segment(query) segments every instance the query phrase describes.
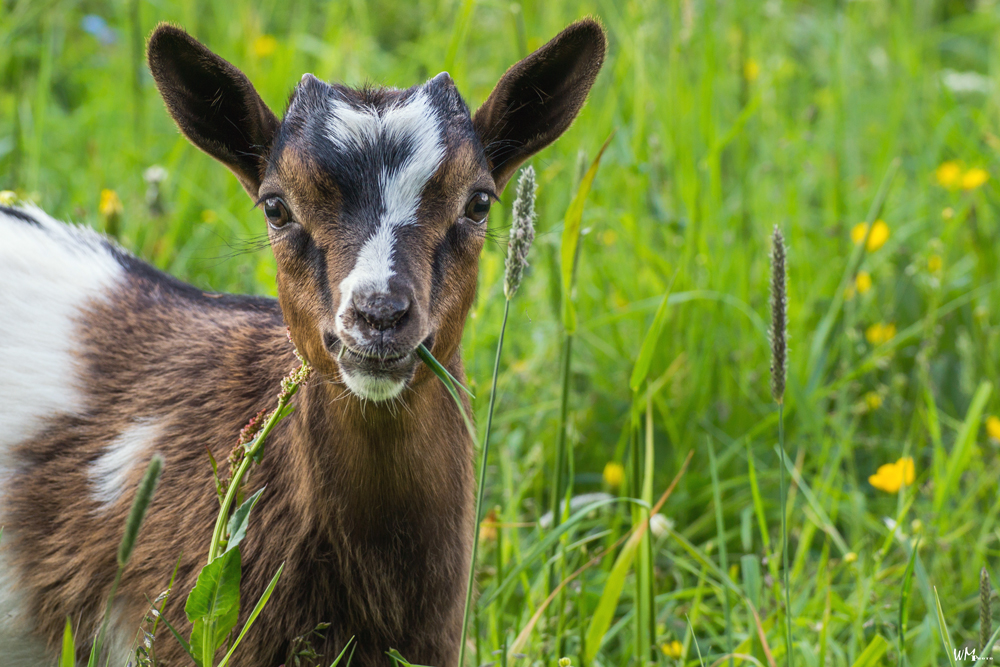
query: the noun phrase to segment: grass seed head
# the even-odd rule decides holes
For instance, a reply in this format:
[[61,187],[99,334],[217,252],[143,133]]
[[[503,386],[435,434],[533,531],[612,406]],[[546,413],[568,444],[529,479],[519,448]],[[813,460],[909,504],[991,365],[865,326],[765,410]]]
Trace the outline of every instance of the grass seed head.
[[535,236],[535,193],[536,189],[534,168],[529,165],[522,172],[517,184],[515,201],[513,207],[513,217],[507,253],[504,292],[507,299],[512,299],[520,285],[527,262],[527,255]]
[[786,250],[783,235],[776,225],[773,230],[771,261],[772,270],[771,285],[771,306],[772,316],[771,339],[772,358],[771,367],[771,381],[772,396],[777,403],[783,403],[786,380],[787,354],[787,297],[786,274]]
[[118,552],[117,559],[120,567],[124,567],[131,557],[139,531],[144,519],[145,514],[152,500],[163,466],[163,459],[159,454],[155,454],[150,461],[145,474],[137,490],[128,518],[125,531]]

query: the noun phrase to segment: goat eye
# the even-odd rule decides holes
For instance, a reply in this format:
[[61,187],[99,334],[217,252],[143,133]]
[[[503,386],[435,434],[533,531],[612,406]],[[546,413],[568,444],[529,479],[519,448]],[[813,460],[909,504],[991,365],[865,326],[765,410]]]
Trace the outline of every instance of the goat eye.
[[481,222],[485,219],[489,212],[491,204],[490,196],[483,192],[477,192],[472,196],[467,205],[465,212],[465,217],[475,222]]
[[282,227],[291,219],[285,204],[279,197],[265,199],[263,208],[268,224],[276,229]]

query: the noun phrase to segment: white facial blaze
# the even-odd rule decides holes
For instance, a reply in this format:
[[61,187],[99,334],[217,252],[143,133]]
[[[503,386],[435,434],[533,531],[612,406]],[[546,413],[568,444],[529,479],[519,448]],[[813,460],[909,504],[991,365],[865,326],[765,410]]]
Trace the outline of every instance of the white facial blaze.
[[337,326],[344,329],[343,318],[356,290],[362,287],[382,293],[388,292],[390,278],[394,275],[393,264],[396,229],[415,223],[422,190],[441,164],[445,151],[438,114],[424,91],[419,91],[404,103],[389,108],[380,113],[374,109],[357,109],[341,101],[333,101],[330,110],[331,114],[327,124],[327,137],[342,150],[377,151],[381,144],[397,145],[402,142],[408,143],[412,150],[398,166],[383,164],[376,176],[384,209],[375,232],[364,244],[349,275],[340,284],[340,305],[337,315]]

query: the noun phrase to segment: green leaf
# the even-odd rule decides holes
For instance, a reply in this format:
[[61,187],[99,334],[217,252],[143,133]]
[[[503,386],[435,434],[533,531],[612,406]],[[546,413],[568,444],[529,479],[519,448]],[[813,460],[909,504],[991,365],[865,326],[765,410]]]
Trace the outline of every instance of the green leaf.
[[520,580],[520,574],[537,558],[547,553],[554,543],[564,534],[585,518],[591,512],[603,506],[619,502],[635,503],[642,505],[641,501],[631,498],[618,497],[596,501],[583,507],[555,529],[546,534],[544,538],[535,543],[527,554],[523,555],[519,563],[506,574],[502,582],[489,594],[484,593],[477,602],[478,607],[486,608],[501,595],[507,589]]
[[[341,661],[347,650],[351,645],[354,639],[353,635],[347,642],[342,650],[338,655],[334,662],[329,667],[336,667]],[[353,655],[353,649],[352,652]]]
[[938,626],[941,639],[943,645],[951,667],[955,667],[956,663],[953,651],[953,645],[941,605],[937,590],[935,585],[933,590]]
[[910,598],[914,568],[919,543],[919,539],[916,544],[912,547],[908,563],[904,572],[899,605],[899,626],[900,648],[903,648],[909,614],[908,602]]
[[233,643],[228,652],[217,667],[225,667],[233,654],[261,612],[271,595],[283,571],[284,561],[279,567],[275,574],[249,616],[243,628]]
[[647,375],[659,340],[666,322],[668,310],[668,302],[672,286],[677,274],[675,272],[656,312],[652,325],[644,337],[630,380],[630,386],[633,392],[638,392]]
[[625,582],[626,577],[639,547],[641,540],[635,538],[640,534],[636,532],[626,543],[619,554],[608,576],[598,604],[591,617],[587,632],[585,646],[586,646],[585,663],[591,663],[594,659],[609,628],[619,601]]
[[474,427],[470,418],[467,413],[450,374],[444,367],[423,344],[420,344],[417,349],[418,354],[424,362],[438,377],[444,385],[456,404],[460,412],[470,437],[475,441],[476,435]]
[[63,637],[61,653],[59,663],[59,667],[75,667],[75,654],[74,639],[70,617],[67,616]]
[[[157,619],[163,622],[186,653],[192,660],[198,664],[200,664],[200,659],[195,657],[191,651],[190,645],[166,618],[166,616],[161,612]],[[153,601],[146,595],[146,599],[150,607],[154,606]],[[171,583],[172,585],[173,578],[172,577]]]
[[950,497],[962,474],[968,466],[972,451],[972,446],[975,442],[982,419],[985,408],[992,391],[992,384],[984,379],[979,386],[973,398],[948,460],[944,482],[935,488],[933,509],[935,513],[941,514],[945,500]]
[[221,618],[230,612],[233,607],[239,605],[239,589],[241,569],[241,558],[238,548],[223,554],[201,569],[195,586],[188,597],[185,606],[185,612],[189,621],[193,623],[199,620],[213,620]]
[[[239,605],[235,605],[222,617],[207,621],[199,620],[193,623],[190,641],[190,646],[201,647],[208,645],[213,655],[218,648],[224,645],[228,636],[238,622]],[[212,636],[207,638],[203,635],[207,632],[213,632]]]
[[226,553],[239,545],[245,537],[250,513],[266,487],[260,489],[249,498],[235,511],[230,519],[228,526],[229,540],[226,547]]
[[395,664],[401,667],[425,667],[427,666],[419,665],[410,662],[400,654],[398,650],[393,648],[385,653],[395,662]]
[[572,289],[578,252],[581,224],[585,201],[595,178],[600,161],[614,134],[613,132],[607,139],[582,179],[577,191],[566,213],[561,243],[562,316],[563,324],[568,335],[576,331],[576,315],[572,300]]
[[868,645],[853,664],[852,667],[876,667],[888,648],[888,642],[880,635],[876,634]]

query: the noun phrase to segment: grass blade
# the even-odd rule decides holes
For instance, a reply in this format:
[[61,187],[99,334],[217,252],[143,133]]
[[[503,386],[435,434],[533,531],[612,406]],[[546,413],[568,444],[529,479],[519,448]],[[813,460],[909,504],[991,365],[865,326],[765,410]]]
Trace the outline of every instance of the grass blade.
[[913,546],[904,574],[900,596],[898,626],[899,624],[898,647],[900,657],[905,656],[905,636],[908,623],[909,613],[909,600],[912,588],[912,584],[914,569],[919,543],[919,537],[917,541]]
[[418,354],[427,366],[435,373],[445,386],[447,390],[452,397],[459,410],[470,437],[475,441],[475,430],[471,420],[467,413],[450,374],[422,343],[417,349]]
[[578,254],[582,218],[585,202],[595,178],[602,157],[615,133],[612,133],[606,140],[583,177],[565,216],[560,252],[561,264],[562,304],[562,322],[567,334],[575,333],[577,320],[571,294],[575,273]]
[[346,653],[348,648],[351,646],[354,639],[353,635],[347,642],[342,650],[334,661],[329,667],[336,667],[340,662]]
[[677,273],[676,270],[655,314],[652,325],[646,334],[641,345],[639,353],[630,378],[630,387],[633,392],[638,392],[647,375],[659,340],[666,323],[668,310],[668,304],[671,291]]
[[[218,667],[225,667],[233,654],[250,628],[261,612],[271,595],[282,573],[284,566],[284,561],[274,575],[249,616],[243,628],[235,640],[232,646],[220,663]],[[339,662],[340,657],[336,660]]]
[[63,636],[61,652],[59,663],[59,667],[75,667],[75,653],[74,638],[71,623],[71,619],[67,615]]
[[934,512],[940,514],[946,499],[952,496],[952,491],[957,484],[962,473],[968,465],[968,460],[972,453],[972,448],[979,430],[985,408],[992,391],[992,384],[984,379],[980,384],[974,395],[948,460],[943,483],[935,485],[934,502],[933,506]]
[[940,637],[946,652],[950,667],[956,667],[955,657],[951,637],[945,619],[938,594],[936,586],[933,589],[936,615]]
[[888,648],[888,642],[880,635],[876,634],[864,650],[854,662],[852,667],[876,667]]

